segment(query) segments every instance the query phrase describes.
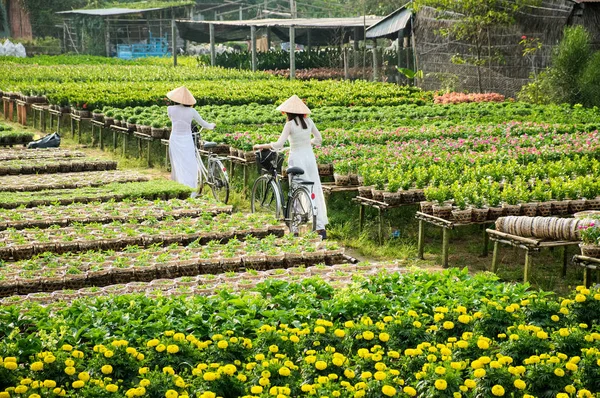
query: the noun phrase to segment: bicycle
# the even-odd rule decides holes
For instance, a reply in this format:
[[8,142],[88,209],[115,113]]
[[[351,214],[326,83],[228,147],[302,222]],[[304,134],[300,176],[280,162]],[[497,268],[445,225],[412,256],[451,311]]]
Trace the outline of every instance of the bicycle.
[[278,219],[283,218],[291,232],[295,234],[303,234],[305,230],[316,231],[317,208],[314,200],[315,196],[313,189],[314,182],[301,180],[300,178],[305,171],[298,167],[291,167],[286,170],[288,176],[290,189],[288,190],[287,201],[284,206],[283,198],[284,198],[280,175],[283,161],[283,154],[266,149],[255,153],[260,175],[253,183],[251,198],[251,211],[274,213]]
[[212,192],[215,199],[227,205],[229,197],[229,181],[226,167],[221,163],[225,158],[219,156],[213,153],[209,153],[207,159],[207,165],[206,167],[201,157],[200,148],[208,150],[217,146],[215,142],[200,141],[200,135],[203,129],[198,130],[196,125],[192,129],[197,165],[198,165],[198,196],[202,193],[205,184],[210,186]]

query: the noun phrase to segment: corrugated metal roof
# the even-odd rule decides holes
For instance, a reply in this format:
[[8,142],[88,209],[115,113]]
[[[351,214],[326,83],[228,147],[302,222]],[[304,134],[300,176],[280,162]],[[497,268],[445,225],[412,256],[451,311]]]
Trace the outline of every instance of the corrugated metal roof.
[[100,16],[111,16],[142,13],[148,12],[168,9],[186,6],[186,4],[175,4],[170,6],[149,8],[142,8],[138,9],[134,8],[116,8],[94,9],[79,9],[57,12],[55,14],[75,14],[79,15]]
[[365,17],[335,18],[307,18],[285,19],[267,19],[245,20],[219,21],[194,21],[182,20],[177,22],[196,24],[203,24],[208,25],[212,24],[216,26],[238,26],[249,27],[254,26],[258,28],[263,27],[289,27],[293,26],[297,28],[330,28],[353,27],[362,27],[364,24],[368,27],[382,20],[382,17],[374,16],[367,16]]
[[575,2],[580,3],[600,3],[600,0],[575,0]]
[[406,28],[410,21],[412,11],[405,6],[392,13],[379,22],[371,26],[367,29],[366,38],[372,39],[386,37],[394,38],[398,36],[398,33]]
[[[342,32],[346,39],[351,36],[357,40],[361,40],[363,35],[363,26],[368,27],[382,20],[382,17],[369,16],[365,17],[343,18],[324,18],[308,19],[304,18],[292,19],[270,19],[231,21],[200,21],[176,20],[180,37],[184,39],[202,43],[210,42],[210,24],[214,25],[215,41],[219,43],[223,42],[250,39],[250,27],[255,26],[258,30],[268,28],[271,32],[284,41],[289,41],[289,28],[293,26],[297,29],[295,39],[297,44],[306,44],[310,41],[314,45],[321,45],[339,42]],[[315,33],[309,35],[309,31]]]

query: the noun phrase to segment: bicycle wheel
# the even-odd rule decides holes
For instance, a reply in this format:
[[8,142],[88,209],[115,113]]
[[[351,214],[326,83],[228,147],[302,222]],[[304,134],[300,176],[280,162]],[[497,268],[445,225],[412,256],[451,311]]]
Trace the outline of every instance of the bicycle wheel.
[[229,196],[229,192],[230,188],[227,174],[225,172],[225,168],[219,159],[215,159],[210,162],[210,169],[208,179],[215,199],[225,204],[227,204]]
[[275,182],[267,176],[263,175],[258,178],[253,184],[251,198],[251,211],[254,213],[268,213],[275,214],[276,218],[280,218],[282,210],[282,202],[279,190]]
[[295,234],[296,233],[301,235],[316,230],[316,216],[313,203],[310,193],[304,188],[300,188],[295,190],[288,202],[288,208],[287,206],[288,216],[287,221],[290,232]]

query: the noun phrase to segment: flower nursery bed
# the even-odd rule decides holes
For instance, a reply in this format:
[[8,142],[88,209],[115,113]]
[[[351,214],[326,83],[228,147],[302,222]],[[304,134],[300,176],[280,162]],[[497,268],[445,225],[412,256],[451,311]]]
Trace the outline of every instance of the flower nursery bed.
[[9,174],[13,175],[28,174],[62,173],[73,172],[82,172],[112,170],[116,170],[118,162],[110,160],[103,160],[87,158],[62,158],[60,159],[26,159],[8,160],[0,162],[0,176]]
[[320,264],[312,266],[302,266],[264,270],[251,269],[237,272],[232,271],[220,274],[202,274],[191,276],[184,276],[160,279],[155,279],[149,282],[139,282],[117,283],[105,286],[92,286],[79,289],[67,289],[15,295],[5,297],[0,300],[0,305],[8,306],[28,302],[44,305],[60,302],[70,302],[79,298],[129,294],[142,294],[148,297],[167,296],[183,296],[200,295],[209,296],[217,293],[221,290],[240,291],[254,288],[257,284],[270,279],[296,283],[309,278],[315,277],[334,284],[338,288],[348,284],[353,280],[367,277],[379,273],[408,272],[406,268],[400,263],[373,263],[363,262],[356,265],[342,263],[330,265]]
[[32,141],[33,141],[34,135],[32,132],[15,131],[11,129],[6,130],[0,130],[0,146],[24,145]]
[[33,150],[32,149],[21,149],[0,149],[0,161],[18,160],[25,159],[52,159],[75,158],[85,157],[84,152],[51,148],[37,149]]
[[[91,286],[108,286],[116,283],[147,282],[157,279],[171,279],[176,277],[223,273],[232,274],[229,281],[237,281],[240,277],[234,272],[242,270],[269,270],[288,267],[321,264],[333,265],[344,262],[343,250],[334,242],[321,242],[317,234],[298,239],[291,236],[276,238],[273,234],[260,239],[248,235],[243,242],[234,238],[225,243],[212,241],[203,246],[197,241],[191,243],[187,248],[174,244],[166,248],[162,248],[155,245],[147,249],[129,245],[122,253],[113,251],[73,253],[59,255],[47,252],[30,259],[5,264],[0,270],[0,295],[23,294],[38,292],[51,292],[56,290],[81,288]],[[329,269],[324,267],[325,272]]]
[[117,250],[130,245],[150,246],[157,243],[165,245],[176,243],[186,244],[198,239],[202,242],[213,240],[221,240],[226,241],[235,237],[242,239],[248,235],[263,237],[269,234],[280,236],[284,234],[285,227],[273,215],[259,214],[246,215],[239,213],[228,214],[224,213],[216,214],[204,213],[199,217],[174,220],[169,218],[160,221],[152,220],[132,224],[116,222],[109,224],[90,223],[61,228],[57,226],[45,229],[36,229],[8,230],[0,232],[0,260],[21,259],[29,258],[36,254],[47,252],[63,253],[77,251],[106,249]]
[[111,170],[109,171],[75,172],[73,173],[58,173],[50,175],[29,175],[7,176],[0,176],[0,192],[39,191],[54,189],[69,189],[85,187],[97,187],[114,183],[142,182],[150,180],[147,176],[130,170],[125,171],[117,170]]
[[[86,186],[82,188],[66,189],[54,189],[31,192],[0,192],[0,208],[7,209],[12,209],[20,207],[33,207],[58,204],[65,205],[76,203],[104,202],[113,200],[118,201],[125,199],[142,198],[151,200],[158,199],[166,200],[173,198],[188,198],[191,192],[191,188],[170,180],[153,180],[151,181],[135,182],[111,183],[97,187]],[[124,171],[122,176],[125,181],[129,178],[147,178],[143,176],[128,177]],[[31,176],[23,176],[24,179]]]
[[232,212],[232,206],[226,206],[213,199],[202,198],[175,199],[150,201],[142,199],[125,199],[120,202],[111,201],[107,202],[76,203],[65,206],[41,206],[34,208],[0,209],[0,230],[11,229],[38,228],[47,228],[54,225],[65,226],[77,223],[111,223],[116,221],[125,222],[131,222],[135,220],[162,219],[169,218],[196,217],[204,213],[215,214]]
[[[560,396],[592,397],[600,393],[599,339],[600,290],[579,287],[564,298],[542,291],[529,291],[525,285],[499,283],[494,275],[469,276],[467,272],[454,269],[439,273],[417,272],[383,274],[357,279],[344,289],[314,277],[297,282],[269,279],[246,292],[225,291],[210,297],[190,295],[186,287],[180,297],[166,297],[158,291],[148,298],[143,295],[109,295],[39,306],[43,294],[16,305],[0,308],[0,357],[0,386],[10,396],[32,390],[44,394],[55,394],[122,397],[142,394],[160,397],[190,396],[213,397],[269,396],[274,393],[292,397],[309,395],[350,397],[415,396],[423,397]],[[82,295],[98,294],[91,288]],[[54,343],[45,344],[51,335]]]

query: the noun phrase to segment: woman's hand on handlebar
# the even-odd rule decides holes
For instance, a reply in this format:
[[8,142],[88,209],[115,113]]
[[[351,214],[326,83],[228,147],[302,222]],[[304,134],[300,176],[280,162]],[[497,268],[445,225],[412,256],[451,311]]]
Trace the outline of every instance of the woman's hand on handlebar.
[[255,144],[253,147],[254,150],[271,149],[272,149],[271,145],[269,144]]

